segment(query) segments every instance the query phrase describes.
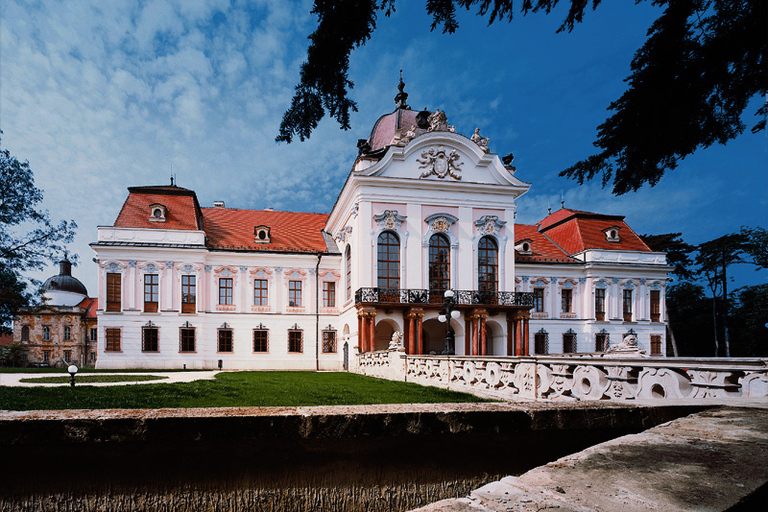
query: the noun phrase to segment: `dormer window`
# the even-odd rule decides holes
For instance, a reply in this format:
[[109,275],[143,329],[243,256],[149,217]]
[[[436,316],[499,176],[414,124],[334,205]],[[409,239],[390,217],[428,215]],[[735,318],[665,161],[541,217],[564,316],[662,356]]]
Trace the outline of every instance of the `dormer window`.
[[532,255],[532,240],[528,239],[523,239],[525,240],[518,241],[515,248],[518,253],[522,255]]
[[166,222],[167,209],[164,205],[157,203],[150,205],[150,213],[149,222]]
[[619,231],[620,227],[614,226],[609,228],[602,230],[606,237],[606,241],[615,243],[620,242]]
[[270,243],[270,227],[262,225],[254,227],[254,237],[255,235],[254,243]]

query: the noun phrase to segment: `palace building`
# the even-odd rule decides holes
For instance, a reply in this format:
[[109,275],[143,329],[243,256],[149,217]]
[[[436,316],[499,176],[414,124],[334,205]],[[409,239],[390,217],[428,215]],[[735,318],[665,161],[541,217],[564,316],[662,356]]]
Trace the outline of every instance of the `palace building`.
[[664,297],[668,268],[664,253],[652,252],[620,217],[561,208],[535,225],[515,225],[516,200],[531,186],[519,178],[509,156],[500,160],[477,130],[470,138],[455,132],[443,111],[411,111],[401,80],[395,111],[378,118],[368,138],[358,142],[359,154],[329,214],[233,209],[218,201],[210,207],[201,206],[194,191],[175,186],[133,186],[113,226],[100,226],[94,248],[99,266],[98,367],[107,368],[344,369],[355,351],[367,352],[387,348],[396,331],[401,333],[406,352],[469,355],[524,355],[602,351],[633,333],[648,354],[663,355],[666,347]]
[[98,336],[97,319],[98,304],[96,298],[89,298],[85,286],[71,274],[72,263],[66,258],[59,263],[59,274],[46,280],[41,287],[43,301],[41,305],[20,308],[14,318],[13,343],[20,344],[25,348],[27,364],[37,366],[52,366],[65,367],[73,363],[82,366],[94,366],[97,356],[97,340]]

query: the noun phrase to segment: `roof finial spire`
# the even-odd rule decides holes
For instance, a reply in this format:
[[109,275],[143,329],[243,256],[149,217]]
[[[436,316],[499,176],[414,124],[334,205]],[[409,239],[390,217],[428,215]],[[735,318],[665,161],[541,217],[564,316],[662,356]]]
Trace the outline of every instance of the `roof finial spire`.
[[174,185],[174,179],[173,166],[173,162],[171,165],[171,174],[170,179],[172,188]]
[[564,195],[561,191],[561,209],[564,209]]
[[404,91],[405,86],[402,75],[402,68],[400,71],[400,77],[398,85],[398,93],[395,97],[396,109],[401,109],[410,110],[410,108],[406,103],[408,96]]

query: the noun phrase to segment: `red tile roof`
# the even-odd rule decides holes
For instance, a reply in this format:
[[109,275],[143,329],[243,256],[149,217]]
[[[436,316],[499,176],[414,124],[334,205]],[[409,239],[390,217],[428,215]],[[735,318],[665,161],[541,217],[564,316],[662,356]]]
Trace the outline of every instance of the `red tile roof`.
[[515,245],[524,240],[531,240],[530,244],[531,254],[520,254],[519,252],[514,256],[517,263],[580,263],[571,257],[550,240],[544,235],[538,231],[537,226],[529,225],[515,224]]
[[[128,196],[115,222],[114,227],[123,227],[161,229],[198,230],[202,227],[199,224],[200,207],[194,191],[174,186],[150,186],[148,187],[130,187]],[[151,215],[150,205],[157,203],[163,205],[167,209],[165,222],[153,222],[149,220]]]
[[92,319],[97,319],[98,298],[85,298],[77,306],[83,308],[86,310],[85,318]]
[[[639,237],[624,221],[624,216],[606,215],[563,208],[542,220],[538,225],[539,231],[548,237],[568,254],[574,254],[589,249],[640,251],[651,251],[648,247]],[[618,228],[619,242],[609,242],[606,237],[605,230],[614,227]]]
[[[272,211],[268,210],[247,210],[213,207],[215,208],[203,208],[203,227],[208,238],[208,247],[214,249],[303,252],[329,252],[322,232],[329,214]],[[270,228],[270,243],[255,243],[254,227],[264,225]]]

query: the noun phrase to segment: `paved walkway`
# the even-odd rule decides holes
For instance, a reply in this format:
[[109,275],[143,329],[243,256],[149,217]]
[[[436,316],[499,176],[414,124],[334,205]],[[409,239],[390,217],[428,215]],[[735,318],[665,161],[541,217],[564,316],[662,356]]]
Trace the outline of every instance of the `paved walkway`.
[[[83,373],[76,376],[76,386],[79,377],[105,375],[117,375],[140,376],[147,375],[161,377],[161,379],[145,381],[97,382],[80,382],[80,385],[97,386],[106,386],[148,384],[191,382],[199,380],[211,380],[218,374],[218,370],[211,371],[165,372],[111,372],[107,373],[99,372]],[[70,386],[69,382],[65,383],[39,383],[21,382],[22,379],[69,376],[65,372],[61,373],[0,373],[0,386],[41,387]]]
[[768,510],[764,487],[762,493],[756,495],[755,491],[768,483],[768,410],[762,407],[750,408],[715,408],[666,423],[638,434],[625,436],[600,444],[532,470],[519,477],[508,477],[475,490],[469,497],[440,501],[413,512],[489,512],[503,511],[526,512],[555,509],[561,512],[612,511],[633,512],[660,511],[725,511],[753,495],[744,510]]

